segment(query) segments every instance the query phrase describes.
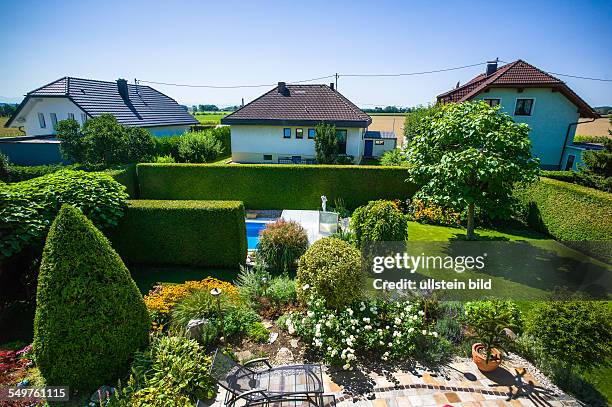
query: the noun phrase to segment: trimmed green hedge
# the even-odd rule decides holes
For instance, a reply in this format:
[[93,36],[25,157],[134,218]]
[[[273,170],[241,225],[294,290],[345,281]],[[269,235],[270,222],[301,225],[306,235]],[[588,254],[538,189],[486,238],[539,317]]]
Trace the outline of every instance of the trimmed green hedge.
[[322,194],[328,197],[328,206],[332,206],[336,198],[342,198],[347,208],[352,209],[377,199],[405,199],[411,197],[417,188],[406,182],[407,169],[399,167],[358,166],[242,164],[237,165],[163,164],[139,164],[137,168],[141,199],[241,200],[248,209],[314,209],[320,207]]
[[130,198],[134,199],[138,198],[139,194],[138,187],[138,182],[136,170],[136,164],[129,164],[116,169],[111,169],[106,171],[113,179],[126,187],[126,192]]
[[242,202],[232,201],[212,201],[134,200],[128,202],[126,213],[116,228],[109,233],[113,245],[123,259],[129,262],[143,264],[166,264],[196,266],[236,267],[245,262],[247,252],[245,214]]
[[547,178],[540,178],[541,180],[524,189],[517,190],[516,195],[522,203],[528,207],[527,219],[530,226],[537,230],[550,234],[558,241],[589,241],[612,240],[612,194],[581,186]]

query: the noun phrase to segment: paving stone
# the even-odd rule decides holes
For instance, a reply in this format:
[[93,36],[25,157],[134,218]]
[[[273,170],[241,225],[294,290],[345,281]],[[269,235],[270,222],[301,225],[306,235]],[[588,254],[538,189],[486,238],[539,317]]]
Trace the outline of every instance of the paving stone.
[[445,397],[447,398],[448,402],[453,403],[460,403],[461,401],[461,400],[457,394],[453,392],[447,392],[449,393],[444,393]]
[[423,402],[422,398],[419,396],[408,396],[411,406],[416,407],[420,407],[424,405]]
[[397,405],[397,407],[413,407],[411,403],[410,402],[409,398],[404,396],[399,396],[401,397],[396,397],[395,401]]

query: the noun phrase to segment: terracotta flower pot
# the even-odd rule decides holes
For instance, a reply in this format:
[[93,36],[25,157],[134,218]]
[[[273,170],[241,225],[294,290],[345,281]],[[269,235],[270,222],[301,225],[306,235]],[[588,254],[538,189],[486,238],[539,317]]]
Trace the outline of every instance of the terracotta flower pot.
[[[472,347],[472,358],[474,362],[477,366],[480,371],[485,372],[491,372],[497,369],[501,363],[502,359],[502,356],[500,351],[494,348],[491,351],[491,356],[488,363],[487,363],[485,354],[484,350],[487,348],[481,343],[475,343]],[[482,350],[483,354],[480,353]]]

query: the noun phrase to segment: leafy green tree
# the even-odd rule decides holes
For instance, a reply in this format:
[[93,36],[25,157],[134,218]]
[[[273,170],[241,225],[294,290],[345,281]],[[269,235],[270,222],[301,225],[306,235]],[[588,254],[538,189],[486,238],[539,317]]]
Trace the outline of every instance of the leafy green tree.
[[336,129],[334,125],[322,123],[316,126],[315,143],[316,161],[321,164],[334,164],[338,158],[339,148],[338,141],[336,133]]
[[56,128],[57,137],[61,142],[60,147],[60,151],[63,157],[71,161],[84,163],[88,148],[84,145],[86,144],[77,121],[73,119],[68,119],[59,121]]
[[395,148],[395,149],[387,151],[384,153],[381,159],[380,164],[384,166],[401,166],[406,165],[406,157],[404,152],[399,148]]
[[192,108],[192,112],[196,113],[198,111],[198,107],[195,105],[193,105]]
[[[586,173],[606,178],[612,177],[612,138],[606,138],[603,143],[604,149],[602,150],[591,150],[583,152],[583,161],[585,165],[582,169]],[[608,130],[611,137],[612,135],[612,130]],[[610,119],[610,123],[612,124],[612,119]]]
[[154,154],[154,143],[151,135],[147,130],[140,128],[129,128],[120,124],[112,114],[102,114],[101,116],[90,119],[80,128],[78,123],[74,119],[63,120],[58,123],[57,130],[57,136],[61,141],[60,150],[65,158],[74,162],[90,164],[104,164],[108,165],[151,160]]
[[406,113],[404,128],[405,145],[409,145],[417,130],[417,128],[421,121],[426,117],[434,113],[438,107],[436,105],[432,105],[424,106],[420,105],[412,109],[407,115]]
[[503,218],[511,215],[514,198],[512,192],[517,183],[528,183],[536,179],[538,171],[538,160],[532,158],[530,150],[531,144],[528,137],[529,129],[527,125],[515,123],[509,115],[499,112],[499,106],[491,107],[483,102],[468,102],[459,104],[446,104],[425,116],[417,126],[411,145],[407,153],[407,159],[410,170],[409,180],[422,187],[414,197],[452,208],[467,208],[467,239],[474,239],[474,218],[475,206],[492,218]]

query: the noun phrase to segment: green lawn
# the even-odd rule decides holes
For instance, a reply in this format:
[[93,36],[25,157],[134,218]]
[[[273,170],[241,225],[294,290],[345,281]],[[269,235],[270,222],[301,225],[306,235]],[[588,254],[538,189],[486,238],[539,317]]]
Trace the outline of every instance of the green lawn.
[[220,124],[220,120],[231,112],[196,112],[195,117],[202,125],[216,125]]
[[583,293],[599,298],[609,298],[608,289],[611,285],[612,267],[531,230],[513,228],[493,230],[477,230],[478,239],[481,243],[464,242],[466,234],[464,229],[419,224],[415,222],[409,222],[409,249],[414,254],[463,256],[487,254],[484,270],[467,270],[459,274],[451,269],[430,269],[421,271],[412,276],[416,279],[428,278],[464,281],[479,279],[491,279],[492,289],[448,292],[453,299],[466,300],[489,296],[508,298],[518,301],[530,301],[546,298],[558,290]]
[[17,128],[5,128],[4,126],[7,121],[8,121],[9,117],[3,117],[0,117],[0,137],[11,137],[23,135],[22,131],[21,133]]

